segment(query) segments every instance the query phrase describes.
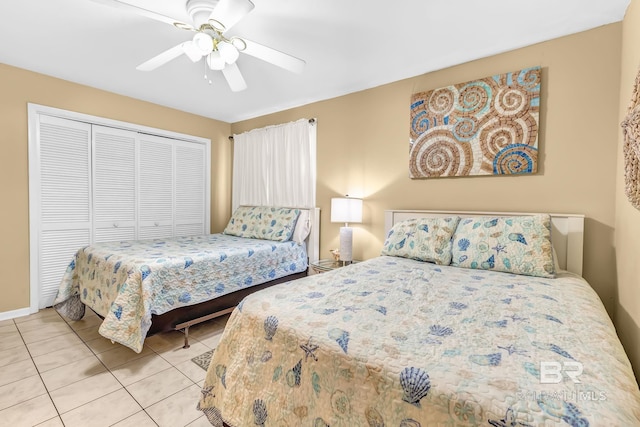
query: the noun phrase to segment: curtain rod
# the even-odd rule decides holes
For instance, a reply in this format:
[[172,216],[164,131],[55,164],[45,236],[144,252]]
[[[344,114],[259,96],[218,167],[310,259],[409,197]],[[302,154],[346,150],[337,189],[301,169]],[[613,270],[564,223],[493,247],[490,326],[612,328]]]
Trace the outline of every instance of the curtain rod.
[[[315,123],[315,118],[312,118],[307,121],[311,124]],[[227,138],[230,140],[233,140],[234,139],[233,135],[231,135]]]

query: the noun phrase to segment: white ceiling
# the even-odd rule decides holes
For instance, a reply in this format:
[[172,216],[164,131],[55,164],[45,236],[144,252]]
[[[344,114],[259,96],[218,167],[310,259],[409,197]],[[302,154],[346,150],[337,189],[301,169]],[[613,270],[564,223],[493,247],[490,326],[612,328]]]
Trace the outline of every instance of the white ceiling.
[[[230,123],[369,88],[622,20],[630,0],[386,0],[253,0],[256,8],[229,31],[228,35],[242,36],[303,59],[307,62],[303,74],[294,74],[243,54],[237,63],[249,87],[244,92],[231,92],[220,71],[209,71],[213,84],[205,82],[203,60],[195,64],[183,55],[152,72],[136,71],[136,66],[166,49],[191,38],[191,33],[151,19],[89,0],[1,0],[0,5],[0,62],[93,87]],[[189,22],[184,6],[186,0],[120,0]]]

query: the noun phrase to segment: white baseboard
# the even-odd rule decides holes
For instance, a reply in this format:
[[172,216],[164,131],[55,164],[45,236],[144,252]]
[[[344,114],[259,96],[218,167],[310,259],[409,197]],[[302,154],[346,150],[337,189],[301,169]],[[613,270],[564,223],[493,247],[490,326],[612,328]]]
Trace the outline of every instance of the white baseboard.
[[27,316],[27,315],[31,314],[31,311],[29,307],[25,308],[4,312],[0,312],[0,321],[4,320],[13,319],[19,317]]

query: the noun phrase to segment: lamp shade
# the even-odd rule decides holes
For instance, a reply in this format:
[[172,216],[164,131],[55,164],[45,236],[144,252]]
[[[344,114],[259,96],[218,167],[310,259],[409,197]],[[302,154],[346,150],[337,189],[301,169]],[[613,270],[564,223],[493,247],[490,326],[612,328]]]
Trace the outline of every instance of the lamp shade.
[[358,223],[362,222],[362,199],[354,198],[331,198],[331,222],[352,223]]

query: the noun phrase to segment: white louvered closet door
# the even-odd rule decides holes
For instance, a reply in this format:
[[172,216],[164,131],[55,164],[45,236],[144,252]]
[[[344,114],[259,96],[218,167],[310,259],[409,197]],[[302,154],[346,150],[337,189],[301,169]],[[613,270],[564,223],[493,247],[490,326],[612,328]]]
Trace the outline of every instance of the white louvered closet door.
[[175,236],[201,235],[205,233],[205,206],[206,152],[205,145],[176,141],[175,148]]
[[79,249],[99,242],[156,238],[168,238],[179,235],[194,235],[209,232],[210,141],[186,135],[184,139],[176,138],[166,131],[158,130],[159,137],[143,132],[155,130],[117,122],[29,104],[29,113],[30,295],[30,309],[49,307],[53,303],[65,271]]
[[136,239],[136,148],[137,132],[93,125],[93,175],[94,243],[100,242]]
[[173,237],[174,233],[174,173],[173,162],[174,140],[150,135],[140,134],[139,139],[139,174],[138,203],[139,221],[138,238],[143,239]]
[[41,115],[39,122],[39,156],[38,167],[40,175],[39,195],[40,205],[40,227],[38,251],[39,260],[38,267],[39,296],[38,303],[39,308],[51,306],[55,297],[63,275],[68,265],[79,248],[90,244],[92,224],[91,211],[91,180],[90,165],[91,125],[84,123]]

